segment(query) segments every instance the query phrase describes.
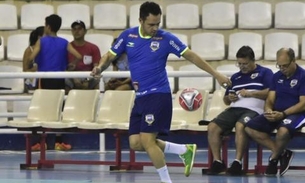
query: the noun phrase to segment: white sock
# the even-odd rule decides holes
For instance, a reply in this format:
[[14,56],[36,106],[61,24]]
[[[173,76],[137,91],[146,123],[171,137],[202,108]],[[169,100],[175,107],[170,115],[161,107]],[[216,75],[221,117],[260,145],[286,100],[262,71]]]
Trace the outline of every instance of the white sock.
[[161,182],[168,183],[172,183],[171,178],[170,178],[167,166],[165,164],[165,166],[159,169],[157,169],[157,171],[160,177],[161,181]]
[[186,145],[184,144],[177,144],[169,142],[166,141],[165,144],[164,153],[180,154],[178,155],[185,153],[187,149]]

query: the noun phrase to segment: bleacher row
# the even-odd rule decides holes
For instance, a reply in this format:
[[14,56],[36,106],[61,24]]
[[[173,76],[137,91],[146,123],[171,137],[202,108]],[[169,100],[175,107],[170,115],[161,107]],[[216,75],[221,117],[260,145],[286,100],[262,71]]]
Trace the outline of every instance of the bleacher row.
[[[272,27],[282,29],[300,29],[305,28],[305,17],[304,13],[305,7],[305,3],[301,1],[275,1],[275,5],[267,1],[254,1],[234,3],[234,1],[198,1],[164,1],[161,4],[164,18],[160,26],[169,29],[192,29],[196,28],[211,29],[232,29],[236,27],[243,29],[268,29]],[[53,13],[57,13],[63,18],[62,29],[70,29],[70,24],[76,19],[82,19],[89,28],[100,29],[124,29],[128,27],[132,27],[138,25],[139,8],[141,1],[128,7],[126,1],[96,1],[97,3],[90,7],[88,2],[84,2],[67,3],[55,5],[48,3],[30,3],[22,4],[19,10],[15,4],[10,4],[0,3],[0,30],[27,29],[32,29],[38,26],[43,25],[45,17]],[[20,25],[18,25],[18,14],[20,10]],[[91,27],[91,16],[92,14],[93,23]],[[273,18],[273,8],[274,10],[274,21]]]

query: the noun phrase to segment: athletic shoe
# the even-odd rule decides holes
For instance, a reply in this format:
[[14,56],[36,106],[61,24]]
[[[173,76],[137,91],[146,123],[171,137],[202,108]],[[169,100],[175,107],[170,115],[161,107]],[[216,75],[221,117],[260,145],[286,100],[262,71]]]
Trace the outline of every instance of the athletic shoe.
[[55,143],[55,150],[64,151],[71,150],[71,148],[72,148],[70,144],[60,143]]
[[280,160],[280,174],[281,176],[285,174],[289,168],[291,162],[293,158],[294,154],[291,150],[286,149],[284,153],[281,155]]
[[276,176],[278,170],[277,168],[278,160],[276,159],[271,159],[273,160],[269,160],[269,163],[265,171],[265,175],[268,176]]
[[180,157],[182,160],[184,164],[185,168],[185,169],[184,173],[187,178],[191,173],[193,167],[194,159],[196,154],[197,146],[196,144],[187,144],[186,147],[187,147],[187,151],[184,154],[180,155]]
[[228,167],[227,173],[231,175],[241,175],[242,173],[242,166],[240,162],[239,164],[239,162],[235,160],[236,161],[233,161],[230,167],[229,169]]
[[216,175],[222,172],[225,172],[226,170],[226,166],[224,162],[222,160],[221,162],[217,161],[213,161],[213,162],[208,172],[209,175]]
[[[41,148],[40,143],[37,143],[31,147],[31,150],[34,151],[40,151]],[[45,144],[45,149],[47,149],[47,144]]]

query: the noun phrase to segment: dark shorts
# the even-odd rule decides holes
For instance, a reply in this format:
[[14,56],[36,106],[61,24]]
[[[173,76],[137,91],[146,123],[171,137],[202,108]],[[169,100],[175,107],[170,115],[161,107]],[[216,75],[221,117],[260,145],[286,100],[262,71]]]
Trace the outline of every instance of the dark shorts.
[[291,137],[293,137],[294,133],[298,130],[304,126],[305,122],[305,115],[303,114],[293,114],[295,115],[290,115],[285,118],[285,119],[275,122],[270,122],[263,116],[265,115],[260,115],[250,121],[245,125],[248,127],[258,131],[263,132],[270,134],[276,129],[277,129],[281,127],[286,127],[288,130]]
[[65,79],[40,79],[40,83],[41,89],[65,89]]
[[229,107],[231,108],[228,108],[217,116],[217,117],[212,120],[212,122],[216,123],[222,130],[224,132],[221,134],[225,135],[228,135],[232,130],[235,126],[236,122],[239,122],[245,124],[258,115],[258,113],[252,110],[245,108]]
[[171,123],[172,113],[172,97],[170,93],[156,93],[150,94],[145,96],[139,97],[135,99],[134,107],[133,107],[130,118],[129,135],[138,134],[142,132],[149,133],[156,133],[162,135],[167,135],[169,132]]

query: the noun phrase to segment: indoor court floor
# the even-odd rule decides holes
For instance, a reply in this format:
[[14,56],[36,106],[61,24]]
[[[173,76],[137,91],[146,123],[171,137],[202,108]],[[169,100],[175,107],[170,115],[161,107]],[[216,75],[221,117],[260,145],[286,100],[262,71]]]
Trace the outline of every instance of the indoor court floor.
[[[119,182],[126,183],[160,183],[158,175],[153,167],[144,167],[144,171],[122,172],[109,172],[109,166],[91,165],[55,165],[54,169],[32,170],[19,170],[19,164],[24,162],[25,155],[24,151],[0,151],[0,183],[115,183]],[[305,182],[305,170],[290,170],[282,177],[266,177],[262,175],[234,176],[218,175],[220,176],[201,175],[201,168],[194,168],[190,177],[185,177],[183,174],[183,168],[179,167],[169,167],[169,169],[173,183],[301,183]],[[47,151],[47,159],[67,159],[90,160],[106,160],[114,159],[114,153],[112,152],[102,153],[90,151],[91,152],[79,151],[62,152],[58,151]],[[304,151],[296,151],[295,156],[292,162],[292,165],[304,165],[305,163],[304,157],[305,153]],[[197,152],[196,162],[206,162],[207,153],[204,149]],[[175,155],[166,155],[167,161],[170,162],[181,162],[179,158]],[[137,153],[137,161],[148,161],[147,155],[143,153]],[[254,151],[250,153],[250,168],[253,167],[256,155]],[[270,152],[264,152],[264,162],[265,164]],[[232,160],[234,151],[229,151],[229,163]],[[37,161],[38,153],[34,153],[33,158],[33,162]],[[123,155],[123,159],[127,158],[128,154],[124,152]]]

